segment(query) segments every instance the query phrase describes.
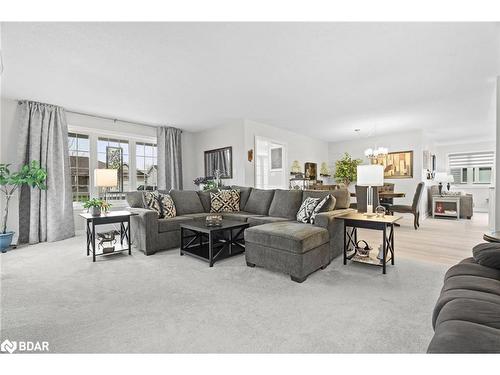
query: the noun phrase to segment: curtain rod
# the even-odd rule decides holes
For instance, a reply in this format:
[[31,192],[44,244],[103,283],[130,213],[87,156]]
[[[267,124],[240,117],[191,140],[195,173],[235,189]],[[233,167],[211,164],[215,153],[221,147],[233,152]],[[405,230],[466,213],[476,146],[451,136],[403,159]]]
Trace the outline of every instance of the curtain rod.
[[156,128],[161,126],[163,125],[155,125],[144,123],[125,120],[110,117],[98,115],[95,115],[77,111],[70,110],[66,110],[67,113],[70,113],[84,116],[98,118],[108,120],[110,120],[114,122],[119,122],[132,124],[139,125]]

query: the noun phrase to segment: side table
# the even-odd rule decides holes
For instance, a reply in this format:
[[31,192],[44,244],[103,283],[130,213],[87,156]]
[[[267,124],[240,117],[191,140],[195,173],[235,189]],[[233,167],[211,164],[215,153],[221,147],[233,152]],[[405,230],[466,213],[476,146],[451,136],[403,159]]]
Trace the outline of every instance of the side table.
[[[87,257],[92,251],[93,262],[97,261],[95,256],[99,256],[117,253],[127,251],[130,256],[131,254],[131,241],[130,220],[130,216],[134,216],[138,214],[127,211],[112,211],[94,216],[89,213],[79,213],[86,221]],[[109,253],[97,253],[96,248],[96,225],[115,224],[120,223],[120,249]],[[127,242],[127,248],[122,246],[125,239]]]
[[[455,217],[458,221],[460,218],[460,196],[446,195],[432,195],[432,217],[435,218],[436,216],[445,217]],[[443,212],[436,212],[436,208],[439,203],[443,204],[446,203],[454,203],[456,210],[454,211],[448,210],[443,210]]]

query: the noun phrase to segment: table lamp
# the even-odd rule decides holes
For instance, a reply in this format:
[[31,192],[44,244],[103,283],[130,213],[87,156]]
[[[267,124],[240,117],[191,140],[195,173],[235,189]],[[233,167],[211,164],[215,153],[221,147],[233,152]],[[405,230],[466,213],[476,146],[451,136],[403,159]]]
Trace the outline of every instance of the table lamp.
[[444,182],[448,182],[448,174],[445,172],[436,172],[434,178],[435,181],[439,183],[438,187],[439,189],[439,195],[442,195],[442,183]]
[[104,199],[106,202],[106,197],[107,189],[111,187],[116,187],[118,184],[118,180],[117,169],[94,169],[94,186],[100,188],[104,188]]
[[373,215],[373,186],[383,186],[384,180],[384,169],[382,165],[358,165],[357,168],[357,186],[364,186],[368,187],[367,192],[367,216]]
[[453,183],[454,181],[454,177],[451,175],[447,175],[447,180],[446,178],[447,186],[447,191],[450,191],[450,183]]

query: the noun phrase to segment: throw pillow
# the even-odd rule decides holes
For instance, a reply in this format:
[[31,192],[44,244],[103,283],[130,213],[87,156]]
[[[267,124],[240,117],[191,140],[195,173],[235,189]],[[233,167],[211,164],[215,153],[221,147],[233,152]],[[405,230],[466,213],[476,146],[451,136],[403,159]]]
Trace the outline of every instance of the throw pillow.
[[144,193],[144,207],[156,211],[160,217],[161,218],[162,211],[159,198],[159,193],[156,191],[149,191]]
[[230,191],[232,196],[233,212],[237,212],[240,211],[240,190],[235,189],[231,189]]
[[484,266],[492,268],[500,269],[500,243],[483,243],[476,245],[473,249],[473,257],[477,263]]
[[315,219],[316,215],[322,212],[326,212],[327,211],[329,206],[333,206],[330,203],[333,198],[334,201],[332,202],[334,207],[335,205],[335,198],[331,195],[330,194],[326,196],[317,204],[312,213],[310,219],[311,224],[314,224]]
[[302,203],[297,214],[297,221],[304,223],[309,223],[314,209],[320,201],[322,199],[318,198],[306,198]]
[[235,200],[236,195],[233,190],[220,190],[214,193],[210,193],[211,201],[211,207],[210,212],[214,213],[229,212],[239,211],[239,198],[236,207]]
[[174,202],[172,198],[169,194],[159,194],[159,198],[161,211],[161,218],[171,218],[176,217],[176,210]]

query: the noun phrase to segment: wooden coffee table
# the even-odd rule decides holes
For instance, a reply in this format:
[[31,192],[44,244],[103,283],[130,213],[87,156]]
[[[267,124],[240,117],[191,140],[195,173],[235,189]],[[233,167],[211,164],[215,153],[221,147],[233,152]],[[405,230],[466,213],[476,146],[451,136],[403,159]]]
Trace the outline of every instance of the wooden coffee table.
[[196,220],[186,223],[180,224],[181,232],[181,238],[180,255],[189,255],[208,262],[210,267],[218,260],[243,253],[245,249],[244,241],[242,235],[245,229],[249,227],[249,223],[227,220],[223,220],[221,226],[210,227],[206,225],[205,220]]
[[[383,274],[386,274],[386,263],[390,260],[392,265],[394,265],[394,227],[396,222],[402,218],[401,216],[393,216],[387,215],[380,217],[373,216],[369,217],[364,214],[358,213],[351,213],[334,218],[343,220],[344,228],[344,244],[343,259],[344,265],[347,264],[347,260],[351,260],[363,263],[381,266]],[[355,252],[349,256],[347,254],[351,245],[356,249],[357,237],[357,228],[380,230],[382,231],[383,255],[383,260],[378,259],[377,256],[378,251],[372,250],[369,257],[364,258],[357,256]],[[388,253],[391,256],[388,258]]]

